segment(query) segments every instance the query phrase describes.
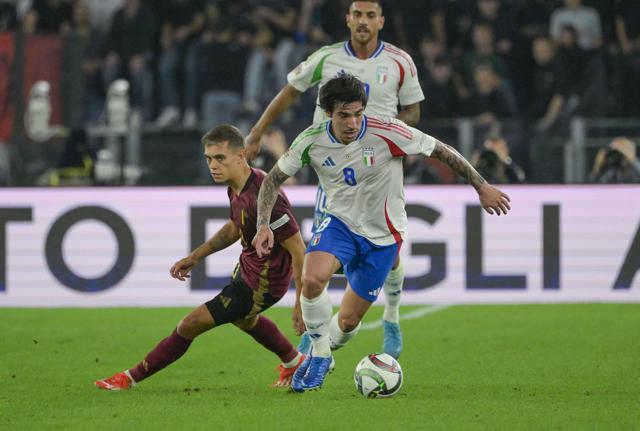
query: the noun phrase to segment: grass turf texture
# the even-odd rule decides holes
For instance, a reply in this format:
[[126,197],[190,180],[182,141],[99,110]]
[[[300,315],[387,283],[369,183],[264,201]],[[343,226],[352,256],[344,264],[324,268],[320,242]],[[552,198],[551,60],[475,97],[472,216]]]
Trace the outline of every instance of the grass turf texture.
[[[0,384],[0,428],[7,430],[32,429],[193,429],[243,430],[358,429],[400,430],[417,429],[536,429],[608,429],[640,429],[640,305],[589,304],[583,305],[458,306],[403,323],[405,350],[400,359],[406,378],[400,393],[389,399],[365,399],[355,392],[352,374],[359,359],[369,352],[381,350],[382,329],[362,331],[347,347],[335,353],[337,368],[319,392],[296,394],[268,387],[276,377],[277,358],[233,326],[218,328],[198,338],[183,358],[128,392],[105,392],[93,387],[93,381],[134,365],[162,338],[166,336],[188,309],[0,309],[2,334]],[[277,308],[266,312],[291,337],[289,309]],[[374,307],[366,318],[368,322],[380,317],[382,308]],[[404,313],[415,309],[403,306]]]

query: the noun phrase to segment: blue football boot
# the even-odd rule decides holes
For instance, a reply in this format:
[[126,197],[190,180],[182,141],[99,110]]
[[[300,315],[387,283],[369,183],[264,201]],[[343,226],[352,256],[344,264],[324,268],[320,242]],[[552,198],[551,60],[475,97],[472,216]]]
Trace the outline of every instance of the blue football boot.
[[304,392],[305,389],[303,388],[302,383],[304,377],[309,367],[311,360],[311,354],[307,354],[306,358],[302,363],[297,369],[292,378],[291,383],[291,389],[295,392]]
[[383,320],[384,337],[383,348],[384,353],[386,353],[392,356],[397,360],[402,352],[403,344],[402,334],[399,323],[395,323]]
[[332,364],[334,364],[332,356],[326,357],[315,357],[311,356],[310,364],[302,380],[301,387],[305,390],[313,390],[320,389],[324,381],[326,376],[332,369]]

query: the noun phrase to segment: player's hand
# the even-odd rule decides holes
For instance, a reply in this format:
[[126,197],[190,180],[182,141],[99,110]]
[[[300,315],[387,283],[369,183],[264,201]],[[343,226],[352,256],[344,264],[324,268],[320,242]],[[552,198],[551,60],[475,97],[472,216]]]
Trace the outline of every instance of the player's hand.
[[299,303],[294,306],[292,317],[292,322],[294,331],[297,336],[301,335],[305,332],[306,328],[303,320],[302,315],[301,309]]
[[496,215],[506,214],[510,209],[510,197],[505,193],[487,183],[485,183],[479,188],[478,193],[481,205],[488,213],[493,215],[495,211]]
[[250,161],[256,158],[259,153],[260,149],[261,134],[258,133],[253,130],[251,130],[249,134],[245,137],[245,143],[244,143],[246,159]]
[[269,254],[273,248],[274,244],[274,238],[273,233],[269,226],[265,224],[260,225],[254,238],[252,241],[252,244],[260,258]]
[[172,277],[181,281],[185,281],[190,277],[189,273],[197,263],[196,259],[190,256],[188,256],[176,262],[170,269],[170,274]]

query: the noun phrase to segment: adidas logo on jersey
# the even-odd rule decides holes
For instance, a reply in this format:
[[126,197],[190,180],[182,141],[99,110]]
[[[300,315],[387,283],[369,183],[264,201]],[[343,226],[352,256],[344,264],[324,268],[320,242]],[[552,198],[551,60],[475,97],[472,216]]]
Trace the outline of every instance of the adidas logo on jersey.
[[335,167],[336,165],[334,161],[333,161],[331,157],[327,157],[323,163],[322,166],[329,167]]

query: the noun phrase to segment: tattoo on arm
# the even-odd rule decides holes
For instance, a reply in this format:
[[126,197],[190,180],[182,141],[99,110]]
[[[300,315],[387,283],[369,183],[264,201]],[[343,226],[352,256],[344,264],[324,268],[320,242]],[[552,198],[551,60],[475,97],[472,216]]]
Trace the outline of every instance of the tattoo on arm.
[[447,165],[453,170],[461,176],[466,179],[468,183],[478,190],[486,181],[464,157],[454,148],[436,139],[436,144],[431,156],[441,161]]
[[261,185],[258,197],[257,206],[257,226],[268,224],[270,219],[272,210],[278,197],[278,190],[281,184],[289,178],[289,176],[280,170],[279,166],[276,164],[269,173]]

